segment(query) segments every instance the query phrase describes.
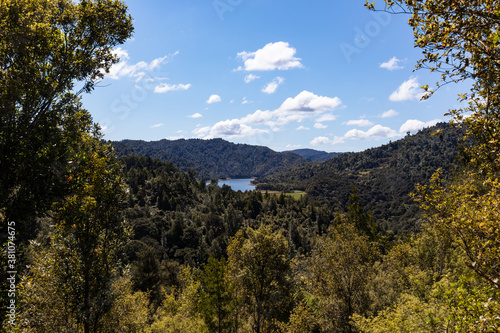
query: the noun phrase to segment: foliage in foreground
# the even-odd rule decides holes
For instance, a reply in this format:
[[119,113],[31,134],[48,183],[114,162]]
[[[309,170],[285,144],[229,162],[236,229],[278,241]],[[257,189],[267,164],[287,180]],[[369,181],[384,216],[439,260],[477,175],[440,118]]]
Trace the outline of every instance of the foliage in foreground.
[[[378,229],[372,217],[362,207],[359,196],[353,193],[346,214],[309,202],[307,196],[300,199],[264,195],[258,192],[243,193],[198,182],[192,173],[183,174],[168,164],[141,158],[125,159],[129,183],[126,214],[136,235],[127,243],[129,234],[121,216],[120,201],[125,194],[118,163],[108,145],[103,144],[77,99],[69,93],[73,81],[88,78],[83,90],[91,90],[93,83],[114,61],[109,48],[129,37],[132,26],[120,1],[37,1],[2,1],[0,23],[9,38],[2,46],[2,75],[10,70],[2,87],[1,160],[12,173],[2,174],[0,191],[2,222],[17,217],[26,223],[27,216],[37,216],[42,226],[37,241],[31,242],[24,263],[28,264],[18,297],[18,326],[1,326],[13,332],[351,332],[499,332],[500,324],[498,209],[500,205],[498,177],[498,46],[500,40],[497,27],[500,5],[497,1],[440,2],[436,1],[386,1],[389,11],[398,8],[411,13],[418,46],[425,50],[421,66],[443,71],[443,81],[470,78],[475,80],[468,109],[453,111],[456,123],[465,129],[470,145],[465,148],[468,167],[446,184],[437,173],[428,187],[420,186],[418,196],[427,219],[420,232],[403,239],[389,239]],[[25,61],[31,44],[16,48],[9,44],[20,34],[27,34],[26,42],[39,41],[40,65],[64,55],[75,61],[56,63],[45,72]],[[68,54],[50,53],[61,39],[76,32],[95,37],[89,47],[81,38],[79,47],[54,49],[72,51]],[[111,34],[96,34],[99,23],[111,24]],[[52,76],[36,76],[59,71],[72,74],[58,81]],[[39,145],[53,133],[58,134],[49,146]],[[41,174],[29,173],[32,166],[41,168]],[[39,201],[33,198],[45,190],[49,191]],[[8,60],[17,55],[19,61],[12,63]],[[34,186],[21,179],[24,174]],[[464,119],[463,111],[473,113]],[[125,242],[127,257],[122,257]]]

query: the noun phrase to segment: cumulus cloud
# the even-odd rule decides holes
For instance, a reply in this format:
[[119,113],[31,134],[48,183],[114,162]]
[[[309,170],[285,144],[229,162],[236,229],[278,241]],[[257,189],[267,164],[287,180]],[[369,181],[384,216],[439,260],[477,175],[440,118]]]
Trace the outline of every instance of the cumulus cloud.
[[303,91],[293,98],[289,98],[283,102],[281,106],[277,109],[272,111],[270,110],[258,110],[251,114],[249,114],[241,119],[242,123],[266,125],[270,127],[274,130],[280,126],[284,125],[291,122],[300,122],[306,119],[314,118],[319,116],[326,111],[332,111],[342,104],[340,99],[336,97],[332,98],[323,96],[319,96],[307,91]]
[[117,48],[112,50],[112,54],[120,59],[120,61],[125,60],[131,59],[130,58],[128,52],[120,47]]
[[330,142],[330,139],[326,137],[321,136],[319,137],[315,137],[310,143],[314,146],[322,145],[331,143]]
[[411,77],[410,79],[402,83],[399,88],[390,95],[389,100],[394,101],[419,100],[425,93],[419,88],[420,86],[416,77]]
[[209,97],[209,98],[206,102],[207,104],[211,104],[221,102],[221,98],[219,95],[215,94],[214,94]]
[[419,120],[413,119],[409,119],[400,127],[399,131],[394,130],[388,127],[385,127],[381,125],[376,125],[372,127],[368,130],[364,131],[356,129],[351,130],[346,133],[343,138],[348,139],[360,140],[371,139],[385,139],[395,137],[401,137],[408,133],[413,134],[424,128],[433,126],[442,121],[441,119],[435,119],[430,121],[424,122]]
[[266,124],[270,126],[274,125],[269,123],[274,116],[275,116],[273,112],[273,111],[268,110],[262,111],[263,110],[258,110],[253,113],[241,118],[241,122],[243,123],[252,124]]
[[328,127],[328,126],[325,125],[321,123],[315,123],[314,126],[314,128],[319,129],[324,129]]
[[306,127],[301,125],[301,126],[298,127],[297,130],[308,130],[311,128]]
[[166,55],[163,57],[157,58],[148,63],[148,62],[143,61],[133,64],[129,63],[130,58],[127,51],[119,47],[113,50],[113,54],[121,59],[117,64],[115,64],[111,67],[109,73],[105,75],[109,78],[117,80],[123,77],[128,77],[133,78],[137,81],[141,80],[146,76],[151,74],[149,73],[155,72],[161,65],[172,61],[173,57],[179,53],[178,51],[172,54]]
[[331,144],[335,144],[344,143],[344,141],[345,141],[343,137],[341,137],[335,136],[333,140],[331,140]]
[[210,126],[206,126],[204,127],[198,127],[192,131],[197,137],[204,137],[208,135],[211,129],[211,127]]
[[332,97],[320,96],[308,91],[303,91],[294,97],[286,99],[279,108],[272,112],[275,117],[275,125],[283,125],[290,122],[300,122],[306,119],[315,118],[328,111],[332,111],[339,107],[342,103],[338,97]]
[[209,131],[206,135],[207,138],[222,137],[228,138],[243,137],[251,136],[256,134],[263,133],[269,133],[269,131],[261,129],[254,128],[241,122],[242,120],[236,119],[221,121],[212,126]]
[[195,114],[190,115],[187,117],[194,118],[199,118],[203,117],[203,115],[199,113],[195,113]]
[[[196,129],[196,135],[207,138],[216,137],[240,137],[269,132],[268,128],[273,131],[280,130],[281,126],[291,122],[300,122],[306,119],[311,119],[320,117],[325,112],[335,110],[341,103],[340,99],[336,97],[332,98],[323,96],[319,96],[307,91],[303,91],[296,96],[285,100],[280,107],[274,110],[258,110],[243,117],[238,119],[227,120],[219,122],[208,129]],[[323,128],[324,125],[319,124],[315,127]],[[255,127],[260,127],[265,126],[265,129]],[[306,129],[304,126],[298,129]],[[331,115],[326,118],[332,119]]]
[[264,93],[268,94],[272,94],[277,90],[278,86],[282,84],[284,81],[285,80],[281,77],[276,77],[264,87],[261,91]]
[[249,75],[245,76],[244,81],[245,83],[249,83],[255,80],[260,78],[261,77],[253,74],[247,74]]
[[400,128],[400,130],[399,130],[401,134],[405,134],[409,132],[413,134],[424,128],[430,127],[433,126],[442,121],[441,119],[436,119],[426,122],[421,121],[414,119],[410,119],[405,122]]
[[342,104],[341,100],[337,97],[332,98],[328,97],[315,95],[314,93],[304,90],[295,97],[293,98],[287,98],[278,109],[285,112],[320,112],[331,111],[335,109]]
[[158,123],[160,124],[156,124],[149,127],[151,128],[156,128],[161,127],[165,124],[162,123]]
[[328,137],[321,136],[319,137],[315,137],[310,143],[314,146],[324,145],[329,144],[333,145],[334,144],[342,143],[344,142],[344,138],[335,136],[333,139],[329,139]]
[[157,93],[165,93],[170,91],[174,91],[187,90],[191,87],[191,84],[175,84],[173,85],[169,84],[163,83],[159,85],[158,85],[154,88],[154,92]]
[[337,116],[332,114],[325,114],[323,115],[317,119],[316,118],[316,122],[318,122],[333,121],[337,119]]
[[254,52],[243,51],[236,55],[244,61],[244,67],[239,67],[238,70],[254,71],[287,70],[293,68],[300,68],[304,66],[300,62],[300,58],[295,57],[296,49],[290,46],[289,43],[280,41],[281,42],[269,43],[262,48]]
[[389,110],[384,112],[383,112],[380,117],[383,118],[388,118],[397,116],[399,113],[392,109]]
[[345,138],[358,140],[365,139],[381,139],[393,137],[398,136],[398,133],[390,128],[379,125],[375,125],[367,131],[363,131],[356,129],[351,130],[347,132],[344,136]]
[[392,57],[389,61],[385,62],[380,65],[380,68],[384,68],[390,71],[402,69],[404,68],[403,66],[399,66],[398,64],[401,60],[395,57]]
[[373,124],[372,122],[366,119],[360,119],[358,120],[350,120],[345,123],[348,125],[353,126],[358,126],[363,127],[372,126]]

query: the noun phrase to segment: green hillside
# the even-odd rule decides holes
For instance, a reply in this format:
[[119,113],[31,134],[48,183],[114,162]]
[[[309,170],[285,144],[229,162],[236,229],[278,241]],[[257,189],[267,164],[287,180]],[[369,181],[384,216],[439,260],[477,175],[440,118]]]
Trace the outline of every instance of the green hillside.
[[[418,206],[409,196],[417,183],[426,183],[435,170],[442,167],[446,169],[456,163],[458,139],[462,136],[446,124],[442,123],[434,127],[425,129],[416,134],[388,144],[357,153],[349,153],[343,154],[323,163],[308,163],[295,166],[284,172],[257,179],[260,184],[257,188],[263,190],[278,190],[282,191],[295,190],[305,191],[311,198],[321,203],[327,204],[339,210],[345,210],[353,187],[357,188],[366,207],[381,224],[384,229],[396,232],[416,231],[420,217]],[[441,134],[432,136],[437,130],[442,130]]]
[[265,176],[282,171],[294,165],[304,163],[306,160],[299,156],[290,152],[278,153],[266,147],[241,144],[234,144],[221,139],[204,140],[196,139],[182,139],[174,141],[164,140],[148,142],[140,140],[125,140],[113,143],[118,156],[129,156],[134,155],[147,156],[164,161],[172,162],[177,167],[185,171],[192,169],[196,170],[196,176],[200,179],[227,178],[245,178]]
[[327,161],[341,154],[342,153],[331,152],[329,153],[325,151],[320,151],[312,149],[297,149],[289,151],[293,153],[294,153],[304,158],[309,161]]

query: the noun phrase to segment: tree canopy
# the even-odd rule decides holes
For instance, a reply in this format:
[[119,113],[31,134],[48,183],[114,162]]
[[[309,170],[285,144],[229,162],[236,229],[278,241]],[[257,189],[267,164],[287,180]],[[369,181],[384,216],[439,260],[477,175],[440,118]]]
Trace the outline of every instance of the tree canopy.
[[0,5],[0,154],[0,170],[0,208],[5,210],[7,218],[21,222],[27,215],[44,209],[60,192],[64,183],[61,177],[70,159],[68,149],[74,142],[74,128],[89,126],[91,119],[88,113],[79,107],[78,94],[92,91],[95,85],[118,59],[113,53],[113,47],[123,42],[132,35],[133,27],[125,5],[118,0],[95,0],[75,2],[70,0],[1,0]]
[[[102,144],[100,134],[89,113],[81,104],[80,94],[91,92],[97,83],[119,59],[113,54],[113,48],[131,36],[133,30],[132,21],[123,2],[116,0],[0,0],[0,167],[2,171],[0,175],[0,243],[5,244],[8,223],[16,223],[14,239],[17,246],[17,267],[19,276],[24,275],[29,260],[48,259],[41,267],[52,273],[57,288],[47,288],[54,293],[63,291],[66,306],[71,303],[72,311],[65,307],[83,327],[85,332],[95,331],[100,318],[113,309],[113,300],[108,297],[119,261],[115,257],[122,250],[119,245],[125,231],[119,210],[120,196],[123,192],[120,175],[121,169],[110,148]],[[45,256],[27,256],[26,243],[37,236],[43,217],[47,220],[51,240]],[[0,301],[2,308],[8,300],[4,286],[6,270],[1,269],[2,287]],[[34,286],[39,289],[45,285],[43,277]],[[2,268],[7,267],[3,255],[0,261]],[[50,307],[41,305],[39,309],[49,311]],[[59,267],[49,267],[53,261]]]

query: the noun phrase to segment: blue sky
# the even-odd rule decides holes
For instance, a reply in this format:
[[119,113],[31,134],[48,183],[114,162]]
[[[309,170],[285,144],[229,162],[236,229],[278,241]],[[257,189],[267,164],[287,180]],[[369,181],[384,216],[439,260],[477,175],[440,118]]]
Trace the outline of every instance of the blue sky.
[[110,140],[133,139],[151,140],[189,138],[222,138],[232,142],[267,146],[277,151],[301,148],[310,148],[332,152],[359,151],[384,144],[442,120],[447,110],[458,106],[457,93],[465,87],[447,85],[426,101],[420,101],[421,86],[427,83],[432,87],[439,77],[424,70],[412,71],[422,52],[413,47],[413,34],[404,15],[391,16],[384,13],[373,13],[364,8],[362,0],[337,1],[259,0],[125,0],[136,27],[133,38],[114,50],[121,60],[91,94],[83,97],[84,105],[103,128],[105,138]]

